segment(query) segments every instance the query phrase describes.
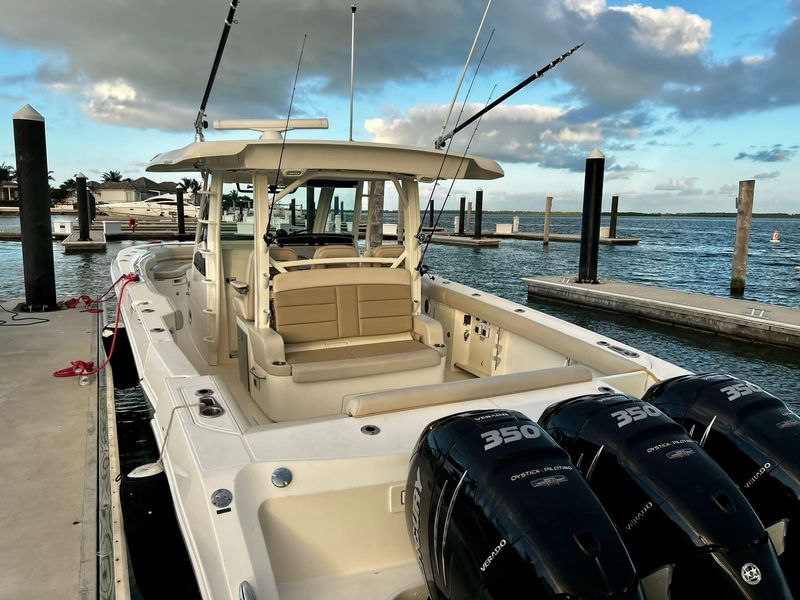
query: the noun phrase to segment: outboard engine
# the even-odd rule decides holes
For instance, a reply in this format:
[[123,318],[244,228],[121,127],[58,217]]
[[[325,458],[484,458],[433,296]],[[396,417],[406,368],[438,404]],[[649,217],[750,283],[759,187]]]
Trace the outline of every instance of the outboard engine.
[[606,512],[569,460],[567,454],[534,422],[518,411],[482,410],[451,415],[429,424],[420,437],[412,455],[405,496],[407,527],[432,600],[595,599],[644,600],[630,557]]
[[681,376],[652,386],[644,397],[683,426],[739,487],[767,528],[779,554],[779,558],[793,593],[800,598],[800,418],[781,401],[755,385],[729,375],[715,374]]
[[640,574],[648,599],[669,598],[673,600],[709,598],[733,600],[775,600],[792,598],[775,553],[761,522],[742,494],[719,466],[689,437],[684,429],[652,405],[620,393],[577,397],[548,407],[539,422],[568,452],[616,524]]

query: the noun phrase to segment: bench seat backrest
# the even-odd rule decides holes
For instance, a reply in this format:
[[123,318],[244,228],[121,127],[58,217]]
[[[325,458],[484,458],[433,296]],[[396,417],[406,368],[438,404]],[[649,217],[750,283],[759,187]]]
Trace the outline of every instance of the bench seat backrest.
[[289,272],[278,274],[273,280],[273,304],[276,328],[286,343],[308,342],[358,337],[410,333],[412,328],[411,277],[409,272],[402,269],[379,269],[342,268]]

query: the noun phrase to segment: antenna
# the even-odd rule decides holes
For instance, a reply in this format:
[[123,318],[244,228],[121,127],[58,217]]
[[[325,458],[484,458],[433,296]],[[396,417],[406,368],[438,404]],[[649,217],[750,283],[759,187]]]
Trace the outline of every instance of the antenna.
[[447,140],[451,139],[454,135],[507,99],[537,79],[562,62],[568,57],[583,46],[583,42],[566,52],[528,77],[496,100],[468,119],[460,124],[447,134],[439,137],[434,143],[437,149],[443,148]]
[[203,129],[208,126],[205,118],[207,105],[225,47],[230,30],[233,24],[237,23],[234,17],[239,1],[240,0],[231,0],[229,11],[224,23],[224,27],[216,53],[201,105],[194,123],[196,132],[195,137],[195,142],[203,142],[204,138]]
[[435,141],[435,147],[440,148],[444,147],[442,139],[445,134],[447,126],[466,74],[483,27],[485,21],[493,0],[488,0],[483,16],[479,25],[457,86],[445,119],[442,128],[439,138]]
[[[269,227],[280,176],[280,170],[286,142],[287,133],[284,133],[280,151],[278,165],[277,164],[275,184],[272,187],[272,197],[269,208],[267,223],[267,230],[264,235],[266,241],[269,245]],[[290,128],[289,126],[294,97],[305,45],[307,38],[307,34],[304,34],[300,52],[293,86],[285,125],[282,131],[288,132]]]
[[357,7],[354,3],[351,7],[352,14],[351,25],[351,50],[350,73],[350,112],[349,135],[349,141],[353,141],[353,121],[354,99],[354,63],[355,41],[355,16]]

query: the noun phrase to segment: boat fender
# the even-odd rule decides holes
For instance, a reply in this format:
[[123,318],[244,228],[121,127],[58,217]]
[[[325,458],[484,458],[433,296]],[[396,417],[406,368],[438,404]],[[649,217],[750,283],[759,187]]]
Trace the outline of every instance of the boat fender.
[[[114,344],[113,339],[115,329],[114,325],[108,325],[103,328],[101,336],[106,355],[110,357],[109,363],[111,367],[114,385],[115,389],[129,389],[139,384],[140,378],[135,362],[124,322],[120,320],[117,324],[117,338]],[[114,345],[114,352],[110,355],[112,342]]]
[[178,524],[166,475],[160,463],[151,463],[136,468],[122,478],[120,485],[120,496],[124,519],[124,526],[130,561],[137,587],[146,600],[165,598],[197,599],[201,598],[186,548]]

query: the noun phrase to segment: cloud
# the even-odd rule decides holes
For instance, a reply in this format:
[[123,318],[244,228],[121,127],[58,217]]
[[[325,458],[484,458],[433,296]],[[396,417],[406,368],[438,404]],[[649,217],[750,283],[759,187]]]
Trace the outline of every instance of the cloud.
[[682,177],[684,178],[670,179],[665,183],[657,184],[653,189],[657,191],[677,191],[681,195],[694,195],[701,194],[702,190],[695,187],[695,183],[698,181],[698,177]]
[[739,152],[734,160],[739,160],[746,159],[758,162],[782,162],[790,160],[796,152],[796,146],[785,148],[782,144],[777,144],[771,147],[763,149],[757,152],[750,153],[744,152]]
[[719,189],[718,194],[723,195],[727,195],[736,194],[738,191],[738,186],[734,184],[723,184]]
[[605,179],[609,180],[622,179],[629,179],[632,174],[641,173],[653,172],[652,170],[641,167],[637,162],[630,162],[624,166],[618,164],[614,164],[606,168],[606,172]]
[[777,179],[780,175],[780,171],[776,170],[775,171],[759,173],[754,175],[753,178],[757,180],[766,180]]
[[609,7],[609,10],[624,13],[631,16],[637,25],[633,35],[642,46],[652,46],[663,52],[682,54],[695,54],[704,49],[711,35],[711,21],[690,13],[679,7],[671,6],[664,9],[658,9],[637,4],[623,6]]
[[[475,138],[470,148],[470,153],[486,155],[507,162],[534,162],[546,167],[569,169],[575,171],[583,171],[586,154],[605,139],[603,122],[569,123],[566,118],[569,111],[561,108],[530,104],[526,105],[501,105],[482,118]],[[436,132],[440,129],[447,109],[446,105],[427,105],[412,107],[406,114],[389,118],[376,118],[365,121],[365,128],[372,136],[374,141],[407,145],[431,146]],[[473,130],[471,126],[455,137],[450,152],[454,154],[462,154]],[[464,114],[473,114],[483,106],[475,104],[468,107]]]
[[[711,22],[679,7],[656,8],[637,3],[609,7],[604,0],[508,0],[492,7],[489,25],[498,28],[484,64],[483,73],[499,69],[526,75],[580,41],[587,45],[548,76],[566,84],[562,105],[572,107],[569,118],[583,124],[637,112],[645,115],[655,106],[675,107],[683,117],[723,116],[800,102],[794,60],[798,53],[800,23],[790,22],[761,57],[747,57],[720,64],[707,55]],[[90,114],[106,122],[173,129],[191,127],[219,36],[222,12],[218,0],[148,0],[105,2],[100,10],[92,0],[17,2],[12,18],[0,20],[0,37],[6,45],[38,50],[59,67],[35,71],[36,80],[85,101],[83,91],[121,80],[136,91],[135,100],[96,99]],[[349,9],[343,4],[326,0],[303,0],[291,3],[264,0],[240,5],[211,99],[211,116],[279,116],[285,113],[303,32],[309,33],[294,113],[300,116],[314,110],[318,97],[339,97],[345,103],[349,85]],[[454,79],[484,8],[484,0],[444,0],[440,2],[375,0],[358,11],[356,74],[359,95],[398,86]],[[41,28],[44,16],[59,27]]]

